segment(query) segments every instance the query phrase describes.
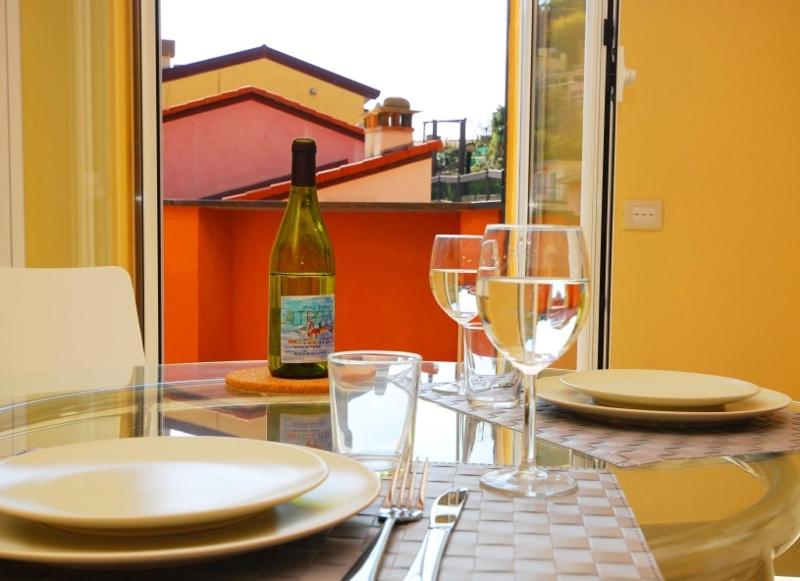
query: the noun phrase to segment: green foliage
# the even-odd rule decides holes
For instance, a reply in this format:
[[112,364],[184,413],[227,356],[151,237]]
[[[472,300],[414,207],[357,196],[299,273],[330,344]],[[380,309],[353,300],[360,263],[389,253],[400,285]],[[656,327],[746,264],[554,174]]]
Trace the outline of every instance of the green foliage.
[[488,145],[487,162],[487,167],[495,169],[503,169],[505,166],[505,152],[506,132],[507,118],[505,105],[500,105],[492,115],[491,124],[491,134]]

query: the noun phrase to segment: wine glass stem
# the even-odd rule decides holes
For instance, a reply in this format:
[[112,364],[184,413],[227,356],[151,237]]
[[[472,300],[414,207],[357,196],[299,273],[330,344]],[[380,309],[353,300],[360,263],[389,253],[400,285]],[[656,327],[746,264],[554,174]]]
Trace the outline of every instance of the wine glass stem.
[[455,373],[455,377],[456,381],[464,381],[464,329],[462,324],[458,322],[457,355]]
[[535,436],[535,415],[536,409],[535,386],[535,375],[531,374],[524,374],[523,378],[524,412],[523,437],[523,443],[522,456],[519,468],[520,471],[525,471],[536,467]]

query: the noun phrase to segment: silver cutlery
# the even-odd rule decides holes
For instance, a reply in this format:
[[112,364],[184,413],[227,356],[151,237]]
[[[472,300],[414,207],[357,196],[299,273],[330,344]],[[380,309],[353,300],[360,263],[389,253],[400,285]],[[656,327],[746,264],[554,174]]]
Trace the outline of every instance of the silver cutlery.
[[418,461],[411,462],[410,456],[400,460],[392,477],[389,488],[379,512],[379,516],[384,521],[380,532],[376,539],[361,558],[354,565],[345,576],[344,580],[361,581],[371,581],[375,579],[387,545],[389,537],[395,524],[402,524],[416,521],[422,519],[429,468],[429,460],[424,462],[419,479],[419,486],[416,488]]
[[430,510],[430,523],[424,539],[404,581],[434,581],[438,575],[440,562],[449,536],[459,517],[468,493],[468,488],[462,488],[449,490],[438,497]]

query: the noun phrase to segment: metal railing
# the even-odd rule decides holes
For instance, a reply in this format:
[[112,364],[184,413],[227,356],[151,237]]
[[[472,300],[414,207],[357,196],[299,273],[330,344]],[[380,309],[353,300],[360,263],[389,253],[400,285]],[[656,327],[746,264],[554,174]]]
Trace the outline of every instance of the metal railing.
[[503,170],[488,169],[481,171],[458,175],[447,175],[443,174],[433,176],[431,180],[431,201],[465,202],[478,201],[502,200],[504,188]]

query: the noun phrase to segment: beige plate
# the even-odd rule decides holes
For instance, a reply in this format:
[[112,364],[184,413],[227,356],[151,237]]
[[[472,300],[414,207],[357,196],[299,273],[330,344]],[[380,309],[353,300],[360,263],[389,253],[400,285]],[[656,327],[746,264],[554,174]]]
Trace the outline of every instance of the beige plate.
[[60,527],[110,534],[158,533],[159,528],[166,527],[166,532],[217,526],[252,514],[298,496],[319,485],[327,477],[328,467],[318,456],[300,447],[256,440],[218,437],[150,437],[93,441],[35,450],[0,462],[0,511]]
[[674,371],[626,369],[611,369],[576,372],[561,376],[562,383],[601,402],[628,407],[643,407],[673,409],[682,409],[719,406],[752,397],[757,394],[760,388],[752,383],[732,378],[704,374]]
[[149,537],[118,537],[75,534],[0,513],[0,558],[74,566],[110,567],[151,566],[207,559],[249,551],[290,541],[327,529],[366,508],[376,497],[380,488],[380,479],[364,466],[348,458],[313,449],[313,454],[329,465],[329,476],[320,486],[301,496],[257,514],[234,525],[199,532]]
[[732,422],[776,411],[788,406],[791,401],[790,397],[780,392],[762,388],[756,396],[725,405],[722,411],[658,410],[615,407],[599,405],[590,397],[566,386],[561,382],[559,377],[547,377],[536,382],[536,395],[542,399],[561,407],[592,417],[642,424],[707,424]]

